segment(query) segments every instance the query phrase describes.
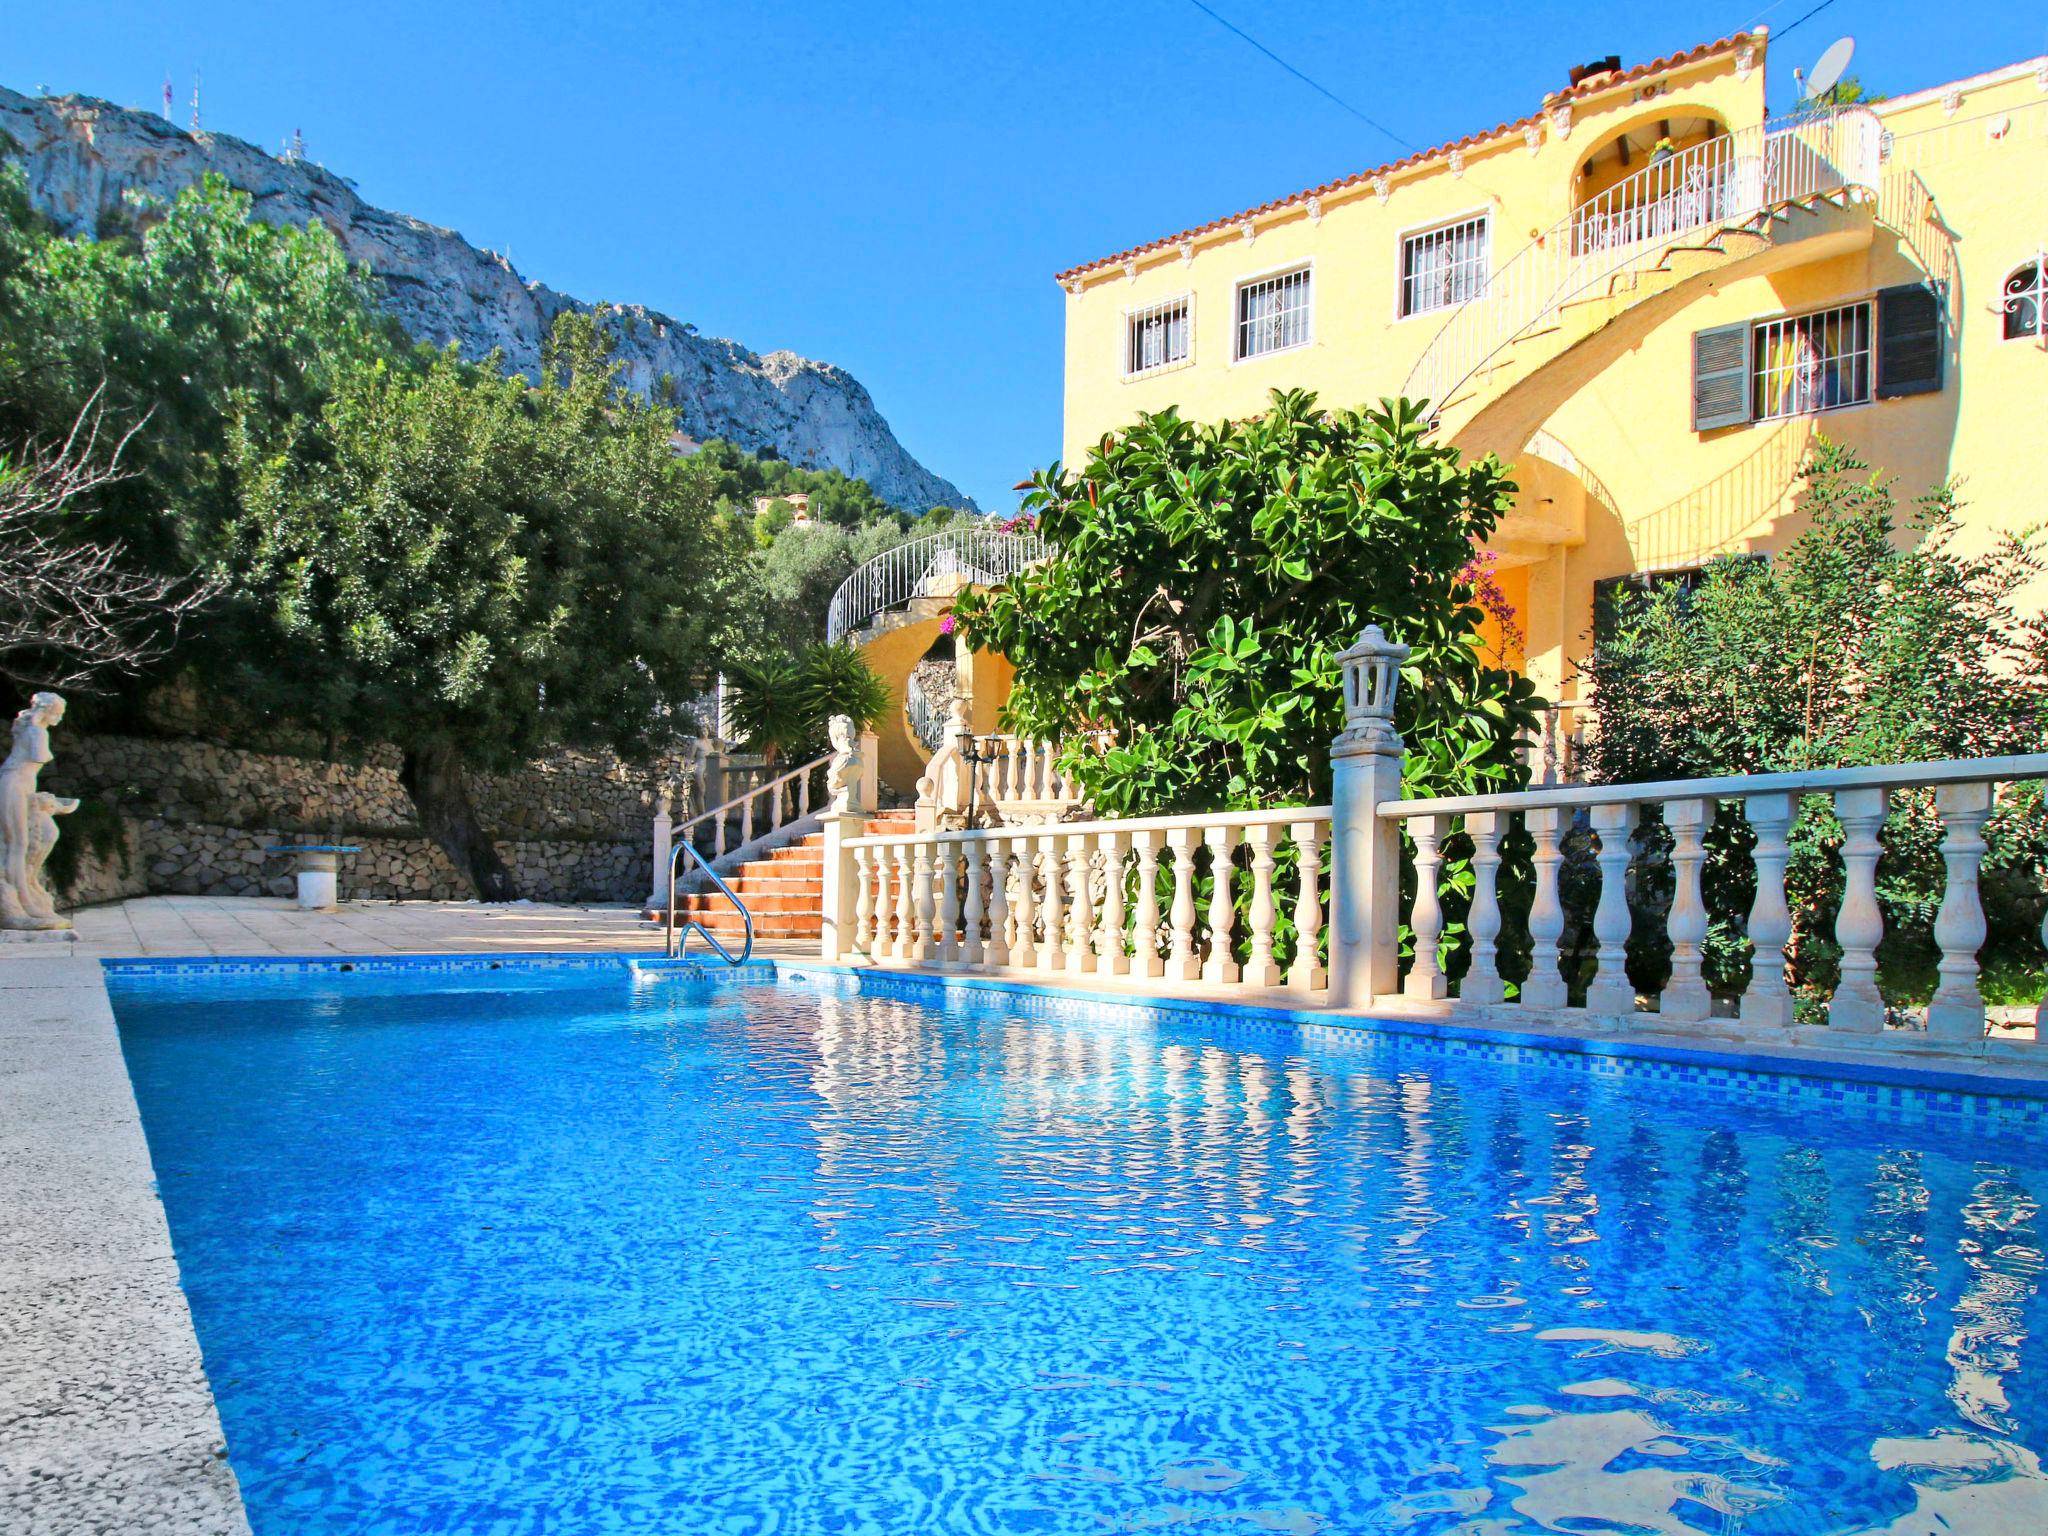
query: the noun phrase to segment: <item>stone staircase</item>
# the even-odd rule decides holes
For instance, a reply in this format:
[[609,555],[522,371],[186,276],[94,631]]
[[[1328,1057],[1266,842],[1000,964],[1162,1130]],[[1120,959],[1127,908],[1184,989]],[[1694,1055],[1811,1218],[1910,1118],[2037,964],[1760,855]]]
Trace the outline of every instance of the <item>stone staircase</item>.
[[[818,832],[744,862],[722,876],[752,913],[756,940],[817,940],[822,934],[824,833]],[[744,935],[744,921],[725,896],[715,889],[677,894],[678,920],[694,920],[723,941],[737,942]],[[867,834],[898,835],[915,831],[915,810],[904,809],[876,812],[864,823]]]

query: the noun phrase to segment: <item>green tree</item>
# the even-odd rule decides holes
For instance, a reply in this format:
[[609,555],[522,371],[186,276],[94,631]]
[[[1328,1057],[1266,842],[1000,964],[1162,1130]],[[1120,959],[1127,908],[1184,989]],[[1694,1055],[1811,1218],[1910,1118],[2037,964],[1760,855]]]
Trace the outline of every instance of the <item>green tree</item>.
[[[1636,782],[2016,754],[2048,749],[2048,618],[2016,601],[2045,568],[2038,536],[2006,540],[1980,552],[1964,544],[1954,487],[1937,486],[1901,515],[1893,483],[1840,444],[1820,440],[1803,472],[1798,507],[1805,529],[1770,561],[1734,557],[1709,564],[1694,586],[1672,584],[1622,595],[1598,627],[1586,671],[1593,684],[1597,726],[1584,761],[1600,782]],[[1939,825],[1929,794],[1903,795],[1888,829],[1879,887],[1891,930],[1880,956],[1884,989],[1896,1000],[1924,1000],[1934,983],[1931,929],[1942,886]],[[1991,850],[1982,882],[1992,935],[1986,954],[1987,985],[2000,994],[2033,992],[2041,905],[2035,875],[2048,848],[2037,785],[2006,795],[1987,829]],[[1841,891],[1840,828],[1825,797],[1810,797],[1799,817],[1787,880],[1795,911],[1795,972],[1816,995],[1832,984],[1837,951],[1828,936]],[[1710,847],[1709,903],[1716,915],[1709,977],[1733,989],[1746,964],[1740,935],[1751,892],[1746,832],[1724,823]],[[1668,950],[1650,945],[1637,954],[1638,979],[1654,984]],[[1668,901],[1668,876],[1638,885],[1649,905]],[[1665,835],[1650,828],[1653,850]]]
[[226,541],[224,568],[276,642],[231,658],[228,677],[250,715],[309,722],[354,743],[395,742],[423,825],[490,900],[517,895],[510,874],[476,820],[464,772],[508,767],[560,744],[638,752],[660,737],[738,617],[728,607],[744,590],[720,579],[741,552],[719,549],[705,479],[671,454],[667,418],[618,386],[598,316],[566,315],[557,322],[538,385],[441,354],[418,373],[373,361],[343,372],[327,409],[270,446],[242,437],[229,458],[244,495]]
[[970,644],[1003,652],[1017,667],[1008,715],[1020,730],[1054,739],[1108,726],[1116,742],[1106,754],[1071,749],[1067,764],[1104,812],[1115,815],[1318,802],[1330,793],[1329,747],[1342,725],[1338,654],[1371,622],[1413,647],[1399,697],[1397,725],[1408,743],[1407,786],[1414,793],[1467,793],[1515,787],[1524,780],[1514,743],[1537,719],[1528,682],[1484,661],[1468,573],[1473,551],[1511,504],[1513,489],[1497,459],[1461,464],[1455,450],[1428,438],[1423,412],[1405,400],[1370,410],[1324,412],[1306,392],[1277,392],[1263,416],[1199,428],[1169,409],[1103,440],[1077,474],[1055,466],[1034,476],[1023,502],[1058,555],[957,606]]
[[0,247],[18,253],[0,260],[0,440],[54,440],[95,400],[114,423],[147,423],[128,445],[125,481],[107,488],[90,531],[119,540],[134,558],[163,571],[192,571],[213,559],[217,535],[238,513],[237,444],[267,439],[320,412],[340,371],[377,360],[403,367],[413,351],[392,322],[373,307],[371,280],[353,269],[326,228],[275,226],[253,218],[251,197],[211,174],[168,206],[143,206],[148,226],[140,239],[58,239],[27,211],[16,168],[0,168]]

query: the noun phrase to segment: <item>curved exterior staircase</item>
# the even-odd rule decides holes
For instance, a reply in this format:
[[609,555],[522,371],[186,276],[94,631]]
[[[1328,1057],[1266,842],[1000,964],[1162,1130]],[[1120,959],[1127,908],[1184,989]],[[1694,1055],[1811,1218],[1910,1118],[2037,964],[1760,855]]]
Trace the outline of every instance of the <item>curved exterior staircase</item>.
[[1408,378],[1404,393],[1427,400],[1466,451],[1518,451],[1586,368],[1552,366],[1575,354],[1596,369],[1594,351],[1626,348],[1713,277],[1737,265],[1764,270],[1870,241],[1880,177],[1880,125],[1866,108],[1846,108],[1719,135],[1623,180],[1540,235],[1489,277],[1486,288],[1458,308],[1431,340]]

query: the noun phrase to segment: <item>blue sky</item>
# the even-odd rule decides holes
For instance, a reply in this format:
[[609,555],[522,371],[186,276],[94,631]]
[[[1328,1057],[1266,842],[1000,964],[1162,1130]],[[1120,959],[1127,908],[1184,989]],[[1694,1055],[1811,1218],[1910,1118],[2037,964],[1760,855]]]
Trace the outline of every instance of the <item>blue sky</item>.
[[[156,107],[170,74],[184,124],[194,69],[203,71],[204,124],[274,148],[298,127],[312,157],[355,179],[367,199],[456,229],[565,293],[645,303],[761,351],[784,347],[845,366],[865,383],[909,451],[992,509],[1013,506],[1012,483],[1058,452],[1062,337],[1056,269],[1404,154],[1405,149],[1293,79],[1185,0],[972,0],[916,5],[797,0],[742,5],[269,3],[56,3],[14,4],[0,40],[0,83]],[[1207,4],[1414,145],[1428,146],[1530,111],[1573,62],[1617,51],[1630,65],[1764,20],[1780,31],[1813,9],[1815,0],[1669,6],[1575,3],[1400,5],[1331,0],[1207,0]],[[1790,101],[1790,72],[1844,32],[1858,37],[1857,70],[1871,87],[1896,94],[2048,51],[2048,17],[1984,0],[1910,4],[1833,0],[1772,51],[1773,101]]]

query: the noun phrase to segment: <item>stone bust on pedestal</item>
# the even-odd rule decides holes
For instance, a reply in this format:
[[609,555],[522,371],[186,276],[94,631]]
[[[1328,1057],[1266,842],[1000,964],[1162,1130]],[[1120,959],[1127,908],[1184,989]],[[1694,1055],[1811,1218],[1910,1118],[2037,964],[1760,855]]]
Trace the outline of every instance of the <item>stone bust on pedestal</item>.
[[75,810],[79,802],[41,792],[37,783],[42,766],[52,760],[49,730],[63,719],[65,700],[53,692],[38,692],[13,720],[11,751],[0,766],[0,929],[35,932],[69,930],[72,922],[56,913],[54,900],[42,883],[42,869],[59,835],[55,817]]

